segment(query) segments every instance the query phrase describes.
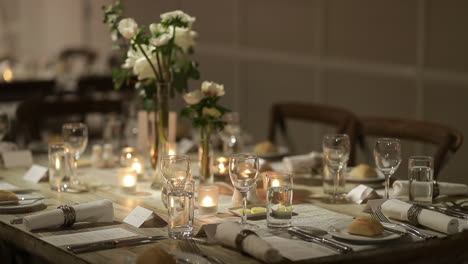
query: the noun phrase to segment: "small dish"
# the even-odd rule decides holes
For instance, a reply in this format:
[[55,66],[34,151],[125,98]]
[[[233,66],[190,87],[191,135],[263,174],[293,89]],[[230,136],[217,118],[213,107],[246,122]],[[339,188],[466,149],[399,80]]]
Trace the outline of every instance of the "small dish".
[[[381,243],[397,239],[401,237],[401,235],[397,234],[384,230],[384,232],[378,236],[372,237],[363,236],[351,234],[347,232],[347,228],[351,223],[351,221],[339,224],[330,226],[327,231],[331,235],[336,238],[342,239],[344,240],[362,243],[370,244],[377,243]],[[382,223],[383,226],[403,232],[406,231],[402,228],[393,224],[386,223]]]
[[[265,212],[262,212],[247,214],[247,219],[255,218],[266,217],[266,205],[264,204],[249,204],[251,205],[247,205],[247,209],[250,209],[254,207],[261,207],[265,208]],[[236,211],[243,208],[243,206],[236,206],[238,207],[234,207],[228,208],[229,212],[237,216],[242,217],[242,212]]]
[[381,182],[385,181],[385,177],[383,173],[379,170],[374,168],[377,174],[377,177],[375,178],[354,178],[349,175],[349,173],[353,168],[354,167],[349,167],[347,168],[346,177],[346,181],[352,183],[374,183]]

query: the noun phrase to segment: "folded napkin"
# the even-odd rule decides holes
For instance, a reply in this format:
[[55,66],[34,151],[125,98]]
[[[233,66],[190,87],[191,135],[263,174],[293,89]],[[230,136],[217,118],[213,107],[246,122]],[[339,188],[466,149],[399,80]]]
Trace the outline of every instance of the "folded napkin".
[[[420,213],[418,217],[418,221],[421,225],[443,233],[449,234],[453,234],[459,231],[459,220],[457,219],[434,211],[423,209]],[[391,199],[384,202],[381,206],[382,212],[387,216],[393,219],[405,221],[408,221],[408,211],[412,205],[408,203],[395,199]]]
[[[283,260],[277,249],[274,248],[268,243],[259,237],[255,235],[249,235],[242,241],[242,250],[246,253],[257,259],[267,263],[275,263]],[[220,243],[224,245],[232,248],[236,248],[236,238],[238,234],[242,231],[242,227],[238,223],[232,222],[225,222],[218,225],[216,230],[215,239]]]
[[[438,182],[439,190],[439,195],[448,195],[446,196],[455,195],[459,195],[468,194],[468,186],[464,184],[460,184],[443,182]],[[398,180],[393,183],[393,190],[392,197],[407,196],[409,195],[409,181],[402,181]],[[415,192],[415,196],[423,197],[424,196],[428,196],[429,192],[428,184],[423,182],[413,182]]]
[[295,173],[305,173],[309,172],[313,169],[322,167],[323,161],[323,154],[318,152],[312,152],[305,155],[301,155],[291,156],[283,158],[283,163],[286,170]]
[[[79,204],[70,206],[74,208],[76,215],[76,222],[92,222],[96,223],[103,222],[112,222],[114,218],[114,213],[112,200],[102,200]],[[64,223],[64,215],[62,209],[56,209],[36,214],[24,217],[23,222],[28,230],[32,230],[59,226]]]
[[376,192],[375,190],[367,186],[361,184],[357,186],[350,191],[346,194],[346,199],[355,203],[360,204],[365,203],[369,200],[381,198]]

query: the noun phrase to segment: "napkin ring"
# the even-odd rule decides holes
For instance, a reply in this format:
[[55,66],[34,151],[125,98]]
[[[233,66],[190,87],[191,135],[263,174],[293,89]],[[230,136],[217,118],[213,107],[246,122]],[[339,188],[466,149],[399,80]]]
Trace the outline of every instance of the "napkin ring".
[[76,213],[73,207],[68,205],[61,205],[57,207],[57,209],[61,209],[63,211],[64,217],[64,221],[63,226],[65,227],[69,227],[73,225],[75,223],[76,219]]
[[258,236],[256,233],[250,230],[245,229],[241,231],[236,235],[235,242],[236,248],[240,250],[241,251],[243,251],[242,242],[243,244],[244,239],[250,235],[253,235]]
[[411,224],[415,225],[419,225],[418,217],[420,214],[423,208],[421,206],[417,205],[412,205],[408,211],[408,219]]

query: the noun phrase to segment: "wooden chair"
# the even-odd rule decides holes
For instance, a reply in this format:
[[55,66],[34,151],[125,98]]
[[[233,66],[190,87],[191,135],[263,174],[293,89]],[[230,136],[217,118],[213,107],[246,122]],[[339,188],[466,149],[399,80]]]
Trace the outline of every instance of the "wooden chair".
[[440,124],[438,124],[422,121],[373,117],[369,117],[367,118],[361,118],[358,126],[360,131],[359,136],[359,142],[362,148],[365,148],[364,137],[369,135],[383,137],[392,137],[420,142],[435,145],[437,148],[433,156],[434,160],[434,175],[435,179],[443,166],[451,154],[455,153],[463,143],[463,134],[459,131]]
[[336,128],[336,133],[343,133],[349,135],[351,143],[351,149],[349,163],[350,165],[354,165],[355,157],[355,146],[357,135],[357,119],[353,113],[344,109],[330,106],[317,104],[296,102],[281,102],[273,105],[271,109],[269,131],[268,139],[272,142],[276,142],[276,131],[278,127],[290,150],[294,153],[294,147],[288,135],[288,131],[286,123],[286,119],[293,119],[320,123],[332,126]]

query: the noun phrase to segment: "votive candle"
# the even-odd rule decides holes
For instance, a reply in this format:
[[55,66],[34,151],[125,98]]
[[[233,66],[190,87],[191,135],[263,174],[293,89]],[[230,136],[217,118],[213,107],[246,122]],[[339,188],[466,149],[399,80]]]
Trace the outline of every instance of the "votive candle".
[[125,192],[134,193],[136,190],[137,178],[137,174],[135,170],[131,168],[120,168],[118,172],[119,174],[119,178],[118,179],[120,188]]
[[199,214],[202,215],[213,215],[217,214],[218,208],[219,193],[219,189],[217,186],[213,185],[201,185],[198,189],[198,202]]

